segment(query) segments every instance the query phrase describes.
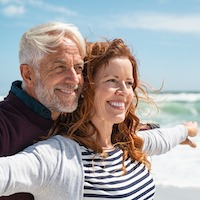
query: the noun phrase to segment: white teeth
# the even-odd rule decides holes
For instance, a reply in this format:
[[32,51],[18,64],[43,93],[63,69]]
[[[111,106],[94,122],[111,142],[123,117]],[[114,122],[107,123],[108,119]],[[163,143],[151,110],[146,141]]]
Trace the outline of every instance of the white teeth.
[[67,94],[71,94],[75,92],[74,91],[78,89],[79,86],[77,85],[67,85],[67,87],[63,87],[59,89],[58,87],[58,89],[62,92]]
[[63,93],[70,94],[74,92],[74,90],[66,90],[68,91],[64,90],[61,90]]
[[110,102],[111,105],[117,107],[125,107],[125,103],[121,102]]
[[78,85],[68,85],[64,88],[63,89],[75,90],[78,89]]
[[75,85],[74,88],[74,90],[78,89],[78,85]]

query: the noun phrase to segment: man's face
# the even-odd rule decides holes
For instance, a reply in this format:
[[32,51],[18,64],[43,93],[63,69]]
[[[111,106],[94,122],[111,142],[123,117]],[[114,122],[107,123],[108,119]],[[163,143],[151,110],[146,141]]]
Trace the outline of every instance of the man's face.
[[83,82],[82,69],[83,71],[83,60],[79,52],[77,45],[69,39],[64,39],[61,45],[57,48],[57,52],[48,54],[42,59],[40,63],[40,67],[38,71],[35,75],[35,96],[38,101],[51,110],[52,114],[58,115],[61,112],[72,112],[76,109],[78,104],[78,100],[82,90]]

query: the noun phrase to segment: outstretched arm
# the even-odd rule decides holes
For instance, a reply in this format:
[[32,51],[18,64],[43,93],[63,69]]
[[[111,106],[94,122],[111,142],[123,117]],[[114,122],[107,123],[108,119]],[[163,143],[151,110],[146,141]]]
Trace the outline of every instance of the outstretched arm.
[[181,144],[188,145],[191,147],[195,148],[196,146],[196,145],[192,140],[191,141],[189,137],[195,137],[197,135],[198,131],[198,126],[197,122],[186,122],[182,124],[188,129],[188,137],[182,142],[181,143]]
[[163,154],[170,150],[181,143],[190,145],[191,147],[195,147],[195,143],[192,142],[189,138],[189,137],[193,137],[197,135],[198,131],[198,124],[195,122],[187,122],[180,125],[176,126],[172,128],[159,128],[142,131],[138,131],[138,135],[143,138],[144,142],[143,149],[148,155],[158,155]]
[[[49,153],[48,145],[42,145],[42,142],[37,144],[29,147],[22,152],[12,156],[4,157],[0,157],[0,196],[5,195],[9,195],[15,193],[22,192],[26,192],[33,193],[37,189],[38,193],[40,191],[37,187],[42,187],[44,182],[48,183],[51,173],[48,166],[49,161],[53,162],[54,157]],[[54,165],[54,168],[56,168],[56,165]],[[51,164],[53,170],[53,165],[52,165]]]

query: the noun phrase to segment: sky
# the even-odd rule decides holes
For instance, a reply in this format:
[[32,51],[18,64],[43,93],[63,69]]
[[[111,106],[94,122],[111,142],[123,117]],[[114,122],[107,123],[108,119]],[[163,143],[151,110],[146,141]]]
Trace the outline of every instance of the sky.
[[11,83],[15,80],[21,80],[18,57],[18,48],[20,39],[23,33],[32,27],[50,21],[59,21],[73,24],[78,27],[84,38],[87,38],[91,41],[96,41],[105,38],[109,39],[120,38],[124,40],[130,47],[139,64],[140,78],[156,89],[159,89],[163,83],[163,91],[200,91],[200,0],[99,0],[45,0],[0,0],[0,66],[0,95],[6,95],[10,89]]

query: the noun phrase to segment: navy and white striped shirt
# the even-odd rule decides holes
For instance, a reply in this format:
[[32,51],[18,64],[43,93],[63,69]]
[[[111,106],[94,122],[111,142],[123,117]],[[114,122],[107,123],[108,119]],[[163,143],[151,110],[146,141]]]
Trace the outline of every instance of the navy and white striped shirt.
[[109,157],[103,158],[96,154],[91,150],[89,150],[83,146],[81,146],[81,150],[85,176],[84,187],[84,200],[110,199],[137,200],[150,200],[154,198],[155,188],[155,184],[151,175],[146,167],[142,164],[136,161],[132,161],[130,158],[125,161],[125,166],[127,170],[127,174],[123,175],[122,164],[122,150],[117,147],[111,151],[107,151]]

